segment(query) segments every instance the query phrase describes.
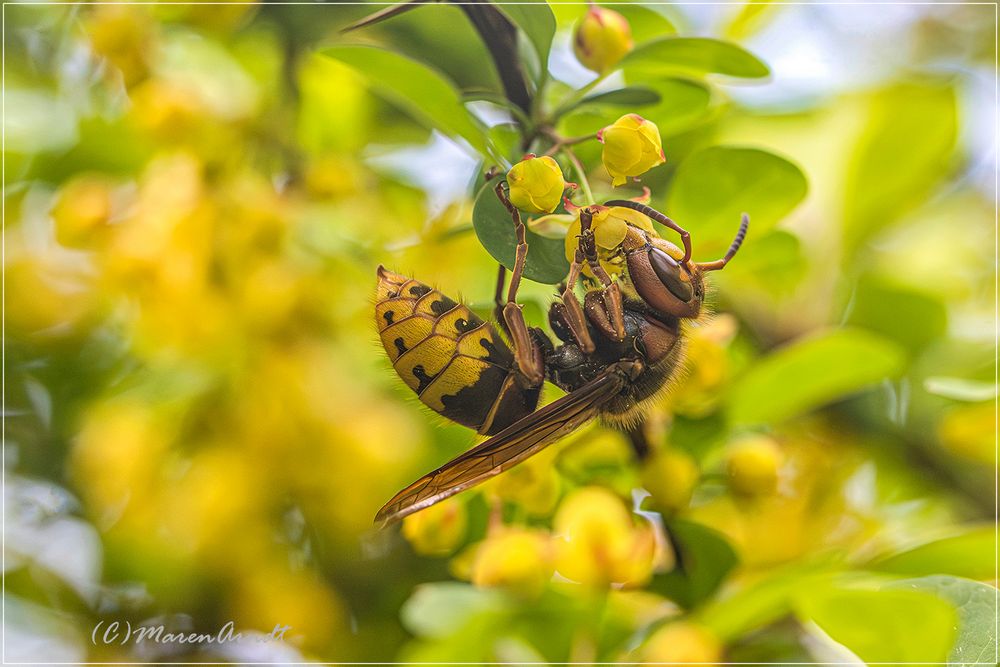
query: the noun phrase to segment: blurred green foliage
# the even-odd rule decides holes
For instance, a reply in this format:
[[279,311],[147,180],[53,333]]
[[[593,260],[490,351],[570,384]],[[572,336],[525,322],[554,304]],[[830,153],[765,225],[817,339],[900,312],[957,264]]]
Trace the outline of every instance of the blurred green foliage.
[[[499,7],[514,37],[531,108],[512,103],[496,62],[462,7],[434,3],[345,35],[339,31],[377,5],[10,5],[5,12],[5,657],[11,661],[149,661],[716,662],[943,661],[957,665],[995,663],[995,153],[992,138],[993,37],[982,7],[839,8],[751,3],[734,7],[613,5],[631,23],[635,48],[615,69],[596,78],[573,60],[570,39],[583,5],[540,2]],[[653,203],[691,231],[697,260],[713,259],[726,249],[743,211],[751,214],[750,234],[736,261],[712,278],[714,316],[687,328],[687,370],[649,416],[656,456],[638,465],[623,435],[594,424],[484,486],[411,517],[400,532],[372,533],[371,516],[397,488],[473,444],[471,433],[429,415],[403,387],[375,340],[371,292],[378,263],[400,270],[489,314],[498,262],[513,262],[513,229],[483,175],[550,146],[549,136],[588,136],[632,110],[659,125],[667,162],[642,176]],[[285,644],[96,646],[89,641],[95,623],[115,620],[215,633],[229,620],[247,634],[290,625]],[[524,315],[538,327],[567,268],[559,226],[533,222]],[[642,195],[640,183],[612,189],[595,140],[556,153],[567,179],[587,183],[598,201]],[[870,41],[850,26],[885,10],[882,35]],[[747,441],[767,441],[767,454],[733,462]]]

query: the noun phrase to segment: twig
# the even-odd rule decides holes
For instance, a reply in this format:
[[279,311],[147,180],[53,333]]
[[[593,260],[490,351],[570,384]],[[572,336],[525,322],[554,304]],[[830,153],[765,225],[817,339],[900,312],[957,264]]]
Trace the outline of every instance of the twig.
[[592,204],[596,203],[587,178],[585,170],[583,166],[571,148],[567,146],[562,146],[561,151],[570,161],[573,166],[579,180],[581,188],[587,200],[587,204]]

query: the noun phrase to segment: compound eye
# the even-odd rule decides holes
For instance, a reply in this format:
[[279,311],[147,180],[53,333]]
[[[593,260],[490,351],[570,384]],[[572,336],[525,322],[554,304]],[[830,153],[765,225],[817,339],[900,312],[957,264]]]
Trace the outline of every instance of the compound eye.
[[656,248],[650,248],[648,256],[651,266],[659,279],[675,297],[684,302],[690,302],[694,296],[693,285],[688,281],[683,280],[681,267],[670,255]]

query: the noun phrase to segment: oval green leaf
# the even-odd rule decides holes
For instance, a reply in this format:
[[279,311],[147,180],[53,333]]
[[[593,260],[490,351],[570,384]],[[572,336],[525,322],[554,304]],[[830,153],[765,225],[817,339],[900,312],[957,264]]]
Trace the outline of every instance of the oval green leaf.
[[769,76],[770,72],[768,66],[751,53],[733,43],[715,39],[696,37],[667,37],[647,42],[638,46],[622,60],[621,66],[630,71],[660,73],[678,71],[700,74],[720,74],[733,77],[757,79]]
[[797,341],[768,355],[757,363],[734,386],[729,395],[729,416],[736,424],[758,424],[780,422],[854,393],[888,378],[896,377],[904,367],[904,355],[900,347],[889,341],[864,331],[844,329]]
[[[958,619],[956,636],[947,657],[947,664],[962,667],[977,665],[996,665],[998,660],[997,645],[997,590],[993,587],[976,581],[950,576],[932,576],[890,583],[886,588],[927,592],[951,603],[957,609]],[[995,576],[995,571],[991,571],[989,577]]]
[[[707,87],[697,82],[674,78],[665,78],[622,90],[648,89],[660,97],[657,104],[643,108],[642,115],[657,124],[662,136],[666,137],[688,130],[708,116],[711,99],[711,93]],[[616,121],[624,111],[596,99],[594,104],[579,105],[560,119],[559,130],[569,136],[592,134]],[[576,150],[585,163],[591,157],[597,161],[600,150],[582,143]],[[593,152],[592,156],[583,157],[589,152]]]
[[457,582],[442,582],[419,585],[403,605],[399,613],[404,627],[418,637],[433,638],[448,636],[460,628],[472,617],[478,614],[499,611],[505,607],[504,600],[493,591],[483,589]]
[[841,643],[865,662],[899,663],[904,662],[942,662],[948,653],[955,636],[954,627],[957,615],[953,606],[935,595],[915,590],[822,588],[803,592],[799,598],[799,616],[805,621],[813,621],[835,641]]
[[333,47],[322,50],[322,55],[336,59],[352,67],[368,80],[374,92],[411,115],[421,123],[450,135],[464,138],[471,146],[482,154],[488,156],[486,133],[466,109],[456,88],[442,75],[428,66],[393,52],[372,46],[350,45]]
[[649,87],[631,86],[593,95],[584,98],[572,108],[589,105],[639,107],[657,104],[662,100],[659,93]]
[[935,574],[946,574],[965,577],[972,579],[988,579],[995,576],[995,534],[993,525],[977,528],[961,534],[926,543],[902,552],[876,560],[868,568],[878,571],[911,576],[925,576]]
[[667,522],[666,528],[677,557],[677,566],[669,572],[655,576],[649,590],[662,594],[686,608],[691,608],[708,599],[719,587],[738,562],[737,554],[727,540],[719,533],[701,524],[685,520],[675,519]]
[[843,231],[849,258],[851,249],[894,222],[926,198],[936,184],[950,174],[948,166],[955,151],[959,125],[957,93],[953,85],[909,84],[893,85],[872,96],[867,124],[854,150],[845,188],[845,202]]
[[777,298],[791,294],[799,284],[808,266],[798,237],[786,231],[777,229],[755,237],[752,252],[741,252],[737,260],[727,265],[726,270],[713,275],[713,282],[724,290],[731,290],[735,293],[748,288],[757,288]]
[[[513,270],[517,240],[511,215],[495,195],[494,188],[500,176],[485,184],[477,194],[473,211],[473,225],[481,244],[494,258],[509,270]],[[526,239],[529,247],[523,275],[527,279],[540,283],[555,284],[565,279],[570,267],[566,259],[563,240],[547,238],[534,233],[529,228],[526,232]]]
[[847,319],[848,324],[869,330],[897,342],[915,354],[946,336],[948,315],[946,305],[932,294],[873,275],[865,275],[860,278],[852,296],[852,301]]
[[644,86],[654,90],[661,98],[661,103],[651,109],[644,110],[643,115],[657,124],[662,135],[666,136],[684,131],[701,121],[708,115],[711,102],[711,90],[706,86],[698,82],[676,78],[668,78],[645,83]]
[[677,33],[677,28],[669,18],[659,11],[663,6],[652,5],[646,6],[636,3],[615,3],[607,6],[611,9],[621,14],[629,22],[635,42],[640,44],[649,40]]
[[751,216],[746,246],[752,246],[754,238],[773,227],[803,200],[808,190],[806,177],[796,165],[785,158],[761,149],[725,146],[714,146],[695,152],[681,163],[671,186],[667,200],[666,213],[691,232],[695,250],[700,260],[716,259],[704,253],[718,254],[726,249],[734,236],[743,211]]

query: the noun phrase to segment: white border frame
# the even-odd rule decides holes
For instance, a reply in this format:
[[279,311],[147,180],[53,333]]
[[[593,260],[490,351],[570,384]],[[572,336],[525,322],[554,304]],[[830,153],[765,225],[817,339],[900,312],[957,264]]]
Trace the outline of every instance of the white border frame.
[[[3,579],[0,588],[0,664],[39,665],[313,665],[321,664],[360,665],[570,665],[578,664],[607,665],[630,664],[618,662],[536,662],[518,663],[496,662],[291,662],[177,662],[167,661],[145,662],[29,662],[7,663],[6,655],[6,413],[4,409],[0,434],[0,511],[0,564]],[[834,6],[877,5],[981,5],[994,7],[994,70],[995,75],[994,114],[994,195],[995,201],[994,276],[995,345],[994,372],[995,385],[1000,381],[1000,283],[997,273],[1000,262],[1000,127],[1000,50],[1000,2],[926,1],[870,1],[816,2],[765,0],[766,4]],[[335,0],[331,3],[294,1],[286,2],[247,2],[238,0],[233,2],[177,0],[137,0],[118,2],[104,0],[19,2],[15,0],[4,0],[0,12],[0,117],[0,150],[3,156],[0,174],[3,193],[0,202],[3,229],[0,241],[0,256],[6,268],[6,122],[5,103],[6,81],[6,9],[8,5],[36,6],[61,5],[310,5],[333,7],[340,5],[391,5],[395,2],[360,2]],[[994,495],[994,536],[995,582],[1000,582],[1000,452],[1000,432],[997,427],[1000,416],[1000,393],[994,397],[995,422]],[[0,278],[0,343],[2,350],[0,361],[0,406],[6,406],[6,272]],[[602,5],[629,4],[652,5],[740,5],[746,5],[744,1],[684,1],[640,0],[633,2],[600,1]],[[791,662],[771,663],[749,662],[720,662],[719,665],[841,665],[857,667],[857,662]],[[997,656],[1000,656],[1000,588],[995,588],[995,595]],[[868,665],[948,665],[941,662],[869,662]],[[549,0],[549,4],[586,6],[589,2]],[[495,0],[496,4],[529,5],[537,3],[528,1]],[[450,5],[480,4],[474,2],[448,1]],[[679,662],[646,664],[702,664]],[[964,664],[993,665],[989,662]]]

